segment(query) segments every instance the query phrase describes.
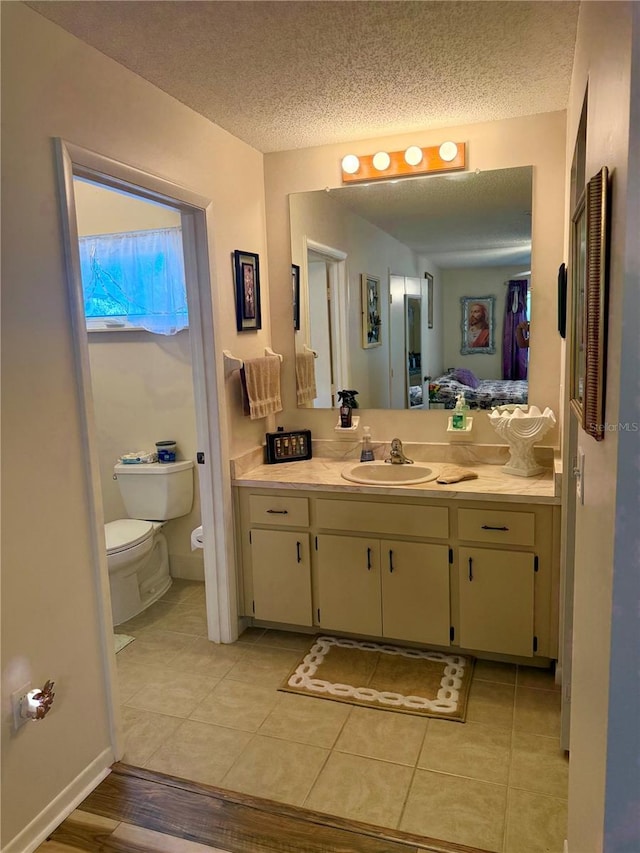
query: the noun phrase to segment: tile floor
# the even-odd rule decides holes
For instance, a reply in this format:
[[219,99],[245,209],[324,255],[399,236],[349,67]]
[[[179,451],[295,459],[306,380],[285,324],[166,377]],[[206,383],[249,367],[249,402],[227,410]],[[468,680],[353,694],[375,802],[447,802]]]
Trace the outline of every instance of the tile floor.
[[189,779],[344,817],[504,853],[561,853],[566,832],[568,762],[559,743],[560,693],[549,672],[480,660],[476,665],[465,724],[416,717],[279,692],[277,688],[309,642],[310,636],[252,627],[233,645],[216,645],[207,640],[203,583],[176,580],[162,600],[116,630],[137,638],[116,656],[125,731],[125,762]]

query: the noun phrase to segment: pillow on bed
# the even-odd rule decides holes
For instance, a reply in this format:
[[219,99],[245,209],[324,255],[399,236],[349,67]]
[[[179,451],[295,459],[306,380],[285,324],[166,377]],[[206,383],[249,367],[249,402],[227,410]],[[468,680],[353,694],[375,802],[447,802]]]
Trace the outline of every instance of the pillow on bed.
[[455,380],[476,390],[480,384],[479,380],[471,370],[463,368],[457,368],[453,371],[452,376]]

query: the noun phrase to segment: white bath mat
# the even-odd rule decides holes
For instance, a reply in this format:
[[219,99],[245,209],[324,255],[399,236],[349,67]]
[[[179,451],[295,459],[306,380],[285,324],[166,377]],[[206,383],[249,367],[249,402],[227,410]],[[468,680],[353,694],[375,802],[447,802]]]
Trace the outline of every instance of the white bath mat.
[[127,635],[114,634],[115,654],[119,652],[136,639],[135,637]]

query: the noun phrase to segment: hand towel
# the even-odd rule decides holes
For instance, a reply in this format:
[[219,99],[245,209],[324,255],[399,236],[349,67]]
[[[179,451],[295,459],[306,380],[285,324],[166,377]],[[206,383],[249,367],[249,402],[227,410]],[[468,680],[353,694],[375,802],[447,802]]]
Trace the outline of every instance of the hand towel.
[[311,352],[302,352],[296,354],[295,364],[296,372],[296,392],[298,405],[303,405],[312,402],[317,395],[315,372],[315,355]]
[[281,362],[279,356],[267,356],[258,358],[245,360],[244,365],[240,372],[243,390],[244,413],[249,415],[252,420],[266,417],[268,415],[282,411],[280,383],[280,368]]
[[455,483],[464,480],[476,479],[479,476],[474,472],[459,466],[450,465],[444,467],[437,479],[437,483],[446,484]]

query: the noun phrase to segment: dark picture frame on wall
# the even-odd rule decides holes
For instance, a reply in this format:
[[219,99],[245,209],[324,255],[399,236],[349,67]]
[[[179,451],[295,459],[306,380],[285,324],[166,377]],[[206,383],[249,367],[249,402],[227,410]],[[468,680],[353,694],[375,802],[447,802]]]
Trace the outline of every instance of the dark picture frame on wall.
[[557,291],[557,296],[558,302],[557,306],[558,324],[558,331],[563,340],[566,336],[567,297],[567,271],[566,264],[562,263],[559,268],[558,272]]
[[425,271],[424,276],[427,283],[427,329],[433,329],[433,315],[434,307],[433,302],[434,298],[433,291],[434,277],[429,273]]
[[300,330],[300,266],[292,263],[292,289],[293,311],[293,324],[295,332]]
[[571,405],[583,430],[599,442],[605,438],[606,374],[609,270],[610,195],[608,167],[603,168],[590,179],[576,206],[572,219],[571,250],[572,264],[571,287]]
[[362,348],[367,349],[382,345],[381,332],[381,302],[380,281],[379,277],[362,273],[361,278],[362,337]]
[[236,293],[236,309],[237,331],[245,331],[261,329],[260,273],[259,268],[259,254],[238,250],[234,250],[233,257],[234,278]]

